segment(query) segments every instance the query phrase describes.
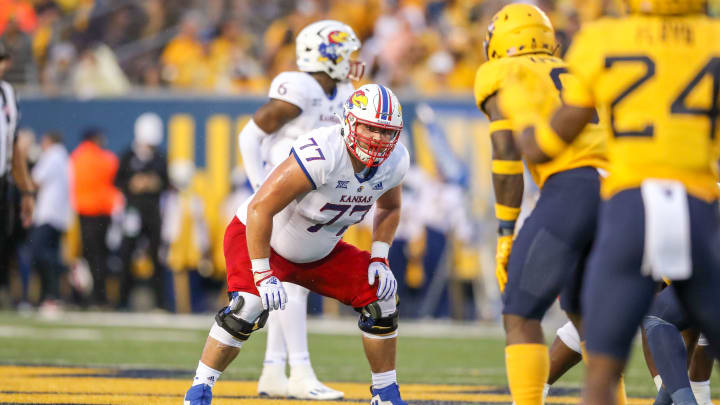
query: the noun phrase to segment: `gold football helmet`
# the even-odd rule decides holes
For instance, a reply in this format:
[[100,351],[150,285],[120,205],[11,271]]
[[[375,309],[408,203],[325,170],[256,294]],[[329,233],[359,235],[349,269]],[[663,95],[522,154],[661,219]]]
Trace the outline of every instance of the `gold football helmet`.
[[529,4],[515,3],[504,7],[494,15],[488,27],[484,43],[485,54],[488,60],[531,53],[542,53],[553,54],[557,47],[553,28],[547,15],[537,7]]

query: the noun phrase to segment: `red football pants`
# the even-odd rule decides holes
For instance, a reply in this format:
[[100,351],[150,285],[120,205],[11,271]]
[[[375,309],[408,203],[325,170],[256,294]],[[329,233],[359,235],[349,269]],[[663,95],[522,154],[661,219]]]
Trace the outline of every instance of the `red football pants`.
[[[360,308],[377,300],[377,281],[372,285],[368,284],[368,269],[370,256],[369,252],[361,250],[341,240],[326,257],[314,262],[297,264],[287,260],[271,249],[269,261],[273,274],[282,281],[297,284],[319,294],[336,299],[355,308]],[[227,269],[228,292],[241,291],[259,295],[253,279],[246,238],[246,227],[235,216],[226,229],[224,240],[224,252]]]

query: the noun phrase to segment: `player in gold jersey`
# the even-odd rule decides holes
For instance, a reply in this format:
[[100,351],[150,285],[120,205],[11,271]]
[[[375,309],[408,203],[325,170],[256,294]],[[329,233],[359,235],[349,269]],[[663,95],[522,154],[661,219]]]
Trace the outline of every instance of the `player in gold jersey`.
[[501,111],[511,117],[519,144],[528,159],[537,162],[547,161],[563,152],[592,118],[596,108],[611,125],[607,128],[609,175],[602,185],[603,200],[596,239],[590,258],[582,296],[584,325],[589,360],[584,403],[595,405],[614,404],[612,389],[623,370],[633,336],[653,297],[653,279],[667,278],[673,280],[677,295],[692,320],[706,335],[716,354],[720,352],[720,226],[718,218],[717,158],[719,149],[718,118],[720,111],[720,22],[704,16],[705,1],[697,0],[627,0],[630,14],[625,18],[600,20],[582,27],[567,55],[568,69],[578,80],[567,85],[563,92],[564,104],[546,120],[543,94],[552,89],[535,71],[518,68],[511,73],[499,98]]
[[553,55],[557,48],[553,28],[545,14],[535,6],[524,4],[512,4],[505,7],[494,16],[488,29],[485,45],[488,61],[477,69],[475,84],[475,96],[478,107],[489,116],[493,158],[492,169],[496,201],[496,215],[499,221],[496,272],[500,289],[503,293],[503,320],[507,338],[506,367],[511,394],[516,405],[539,405],[543,403],[543,389],[548,379],[550,359],[544,341],[540,320],[558,295],[562,294],[561,305],[575,323],[579,323],[579,288],[587,255],[595,235],[600,186],[598,168],[604,168],[606,164],[603,136],[597,125],[589,127],[572,146],[548,163],[527,165],[541,192],[536,206],[513,241],[515,222],[520,212],[523,189],[523,164],[519,148],[515,144],[509,121],[502,116],[497,105],[497,93],[503,88],[507,72],[517,65],[541,75],[551,90],[543,96],[549,112],[560,104],[559,89],[574,79],[568,72],[565,62]]

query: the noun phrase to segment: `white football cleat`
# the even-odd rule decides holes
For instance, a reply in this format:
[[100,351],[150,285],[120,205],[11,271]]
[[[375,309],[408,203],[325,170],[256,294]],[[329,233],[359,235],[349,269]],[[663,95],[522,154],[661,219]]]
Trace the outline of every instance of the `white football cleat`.
[[311,365],[297,365],[291,368],[291,374],[288,385],[288,394],[289,398],[316,400],[335,400],[344,398],[344,392],[332,389],[321,383],[317,378],[313,370]]
[[279,397],[288,397],[288,379],[285,373],[285,364],[281,365],[264,365],[261,375],[258,381],[257,391],[260,396]]

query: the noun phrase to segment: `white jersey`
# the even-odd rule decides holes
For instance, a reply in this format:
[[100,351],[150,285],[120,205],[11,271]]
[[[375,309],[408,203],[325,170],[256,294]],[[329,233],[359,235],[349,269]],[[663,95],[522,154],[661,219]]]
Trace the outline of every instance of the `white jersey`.
[[[341,125],[330,127],[323,127],[310,132],[298,138],[291,148],[291,152],[313,185],[313,190],[301,196],[292,202],[274,217],[271,241],[271,248],[284,258],[294,263],[305,263],[320,260],[330,253],[349,226],[362,221],[377,199],[387,191],[401,184],[409,168],[409,155],[407,149],[399,142],[389,157],[379,166],[371,171],[368,178],[362,180],[354,171],[350,156],[340,132]],[[240,206],[236,214],[241,223],[246,223],[248,206],[254,195]]]
[[271,84],[268,96],[272,99],[278,99],[294,105],[303,110],[300,115],[287,123],[277,131],[264,139],[261,146],[262,159],[265,163],[266,174],[288,157],[293,142],[300,136],[316,128],[339,124],[343,109],[343,104],[354,91],[353,85],[349,82],[337,82],[335,94],[331,97],[327,95],[316,79],[306,72],[283,72],[276,76]]

